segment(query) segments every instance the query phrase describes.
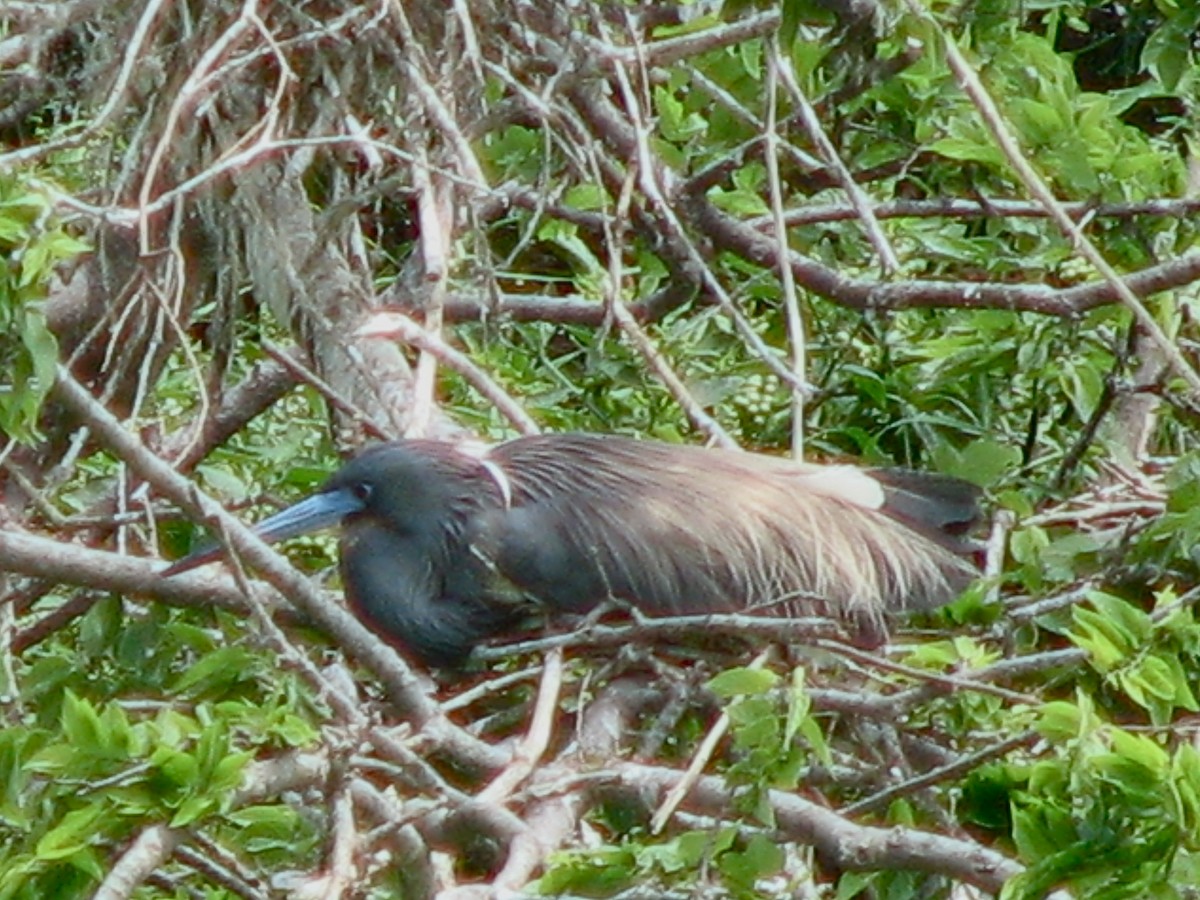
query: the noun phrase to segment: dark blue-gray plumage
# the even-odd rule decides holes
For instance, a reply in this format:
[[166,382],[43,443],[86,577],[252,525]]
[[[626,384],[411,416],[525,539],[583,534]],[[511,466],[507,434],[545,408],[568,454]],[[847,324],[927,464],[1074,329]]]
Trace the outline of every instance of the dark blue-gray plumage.
[[[676,615],[749,610],[770,614],[835,614],[862,630],[879,635],[886,613],[937,607],[953,599],[976,574],[966,533],[978,515],[978,489],[958,479],[903,470],[810,465],[773,457],[595,435],[526,436],[477,453],[443,442],[415,440],[376,445],[346,464],[318,493],[257,525],[256,532],[270,542],[341,523],[341,570],[349,605],[369,627],[428,665],[459,665],[481,640],[519,628],[537,611],[584,613],[610,597],[625,601],[650,615]],[[187,557],[166,570],[171,575],[216,559],[220,551],[210,548]]]

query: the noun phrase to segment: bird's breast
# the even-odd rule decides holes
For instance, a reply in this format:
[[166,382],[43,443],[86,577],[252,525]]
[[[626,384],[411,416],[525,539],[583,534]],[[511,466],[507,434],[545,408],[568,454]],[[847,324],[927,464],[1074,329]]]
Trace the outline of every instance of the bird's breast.
[[489,567],[461,540],[429,542],[380,524],[367,521],[353,523],[345,531],[341,547],[341,569],[347,601],[354,613],[382,637],[428,665],[457,667],[463,664],[476,644],[514,626],[525,611],[499,592]]

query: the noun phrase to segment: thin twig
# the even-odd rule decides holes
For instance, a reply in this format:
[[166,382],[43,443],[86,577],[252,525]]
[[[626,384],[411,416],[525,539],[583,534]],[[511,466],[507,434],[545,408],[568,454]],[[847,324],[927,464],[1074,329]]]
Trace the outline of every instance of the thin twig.
[[399,312],[381,312],[373,314],[356,332],[357,337],[384,337],[399,340],[433,356],[460,374],[523,434],[536,434],[540,432],[539,426],[512,395],[507,392],[467,355],[447,344],[434,332],[424,329],[409,317]]
[[563,654],[561,649],[554,649],[547,654],[537,700],[528,731],[515,752],[511,763],[477,795],[477,801],[486,804],[502,804],[519,784],[529,777],[549,744],[562,686],[563,664]]
[[[679,779],[666,793],[658,808],[652,817],[650,826],[652,834],[660,834],[676,810],[696,783],[716,752],[717,746],[724,737],[731,723],[731,719],[727,710],[723,710],[715,723],[708,731],[689,762],[688,766]],[[770,655],[770,650],[764,650],[750,663],[749,668],[762,669]]]

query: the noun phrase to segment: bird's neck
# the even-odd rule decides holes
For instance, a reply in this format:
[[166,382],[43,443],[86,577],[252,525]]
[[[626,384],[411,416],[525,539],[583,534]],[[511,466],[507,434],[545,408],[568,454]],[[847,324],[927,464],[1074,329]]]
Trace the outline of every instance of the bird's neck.
[[487,602],[490,572],[462,541],[449,537],[439,542],[361,523],[347,528],[342,541],[341,566],[347,598],[355,613],[386,639],[427,664],[437,666],[459,666],[466,660],[475,645],[512,624],[515,610]]

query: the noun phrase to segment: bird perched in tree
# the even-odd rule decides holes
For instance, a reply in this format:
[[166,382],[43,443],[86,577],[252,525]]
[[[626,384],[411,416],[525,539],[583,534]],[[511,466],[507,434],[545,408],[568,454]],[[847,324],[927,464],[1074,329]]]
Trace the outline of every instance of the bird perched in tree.
[[[444,441],[408,440],[374,446],[347,463],[314,495],[260,523],[254,530],[266,541],[277,541],[340,523],[341,574],[350,607],[371,629],[428,665],[459,666],[481,640],[515,630],[538,608],[549,613],[586,613],[607,599],[622,601],[651,616],[743,611],[772,615],[821,614],[840,616],[862,631],[882,635],[886,613],[935,608],[955,598],[977,573],[967,532],[978,516],[978,489],[960,479],[905,470],[807,464],[762,455],[597,435],[564,434],[520,437],[477,454]],[[169,567],[167,575],[190,569],[220,556],[216,548],[199,551]]]

